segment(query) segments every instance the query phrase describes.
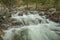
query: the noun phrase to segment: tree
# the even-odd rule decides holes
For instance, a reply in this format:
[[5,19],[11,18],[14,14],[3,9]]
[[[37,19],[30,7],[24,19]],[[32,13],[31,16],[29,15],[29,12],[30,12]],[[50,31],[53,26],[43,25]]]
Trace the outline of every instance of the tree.
[[38,0],[31,0],[32,3],[36,3],[36,8],[34,9],[37,9],[38,4],[37,6],[38,2]]
[[54,4],[56,9],[58,10],[56,11],[60,11],[60,0],[54,0]]
[[32,0],[30,1],[36,3],[36,8],[34,9],[37,9],[38,8],[38,4],[41,3],[43,4],[41,5],[44,5],[46,1],[47,0]]
[[10,12],[14,4],[16,4],[17,0],[1,0],[1,3],[5,5],[9,10],[9,12]]
[[[10,19],[12,8],[13,10],[13,4],[14,6],[17,2],[17,0],[0,0],[0,3],[6,6],[8,9],[4,9],[7,11],[4,13],[5,15],[5,18],[4,19],[6,23],[9,23],[10,21],[9,17]],[[7,14],[5,14],[5,13],[6,13]]]
[[30,3],[30,0],[23,0],[23,1],[27,6],[27,10],[28,8],[28,3]]
[[36,10],[38,6],[38,4],[37,6],[38,0],[35,0],[36,4]]

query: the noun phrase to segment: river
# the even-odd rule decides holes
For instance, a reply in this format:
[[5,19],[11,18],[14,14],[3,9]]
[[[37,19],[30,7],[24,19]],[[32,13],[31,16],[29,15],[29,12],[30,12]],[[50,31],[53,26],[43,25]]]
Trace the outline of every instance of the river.
[[2,36],[3,40],[60,40],[60,28],[59,24],[49,20],[48,18],[47,20],[45,16],[40,16],[38,12],[33,12],[33,14],[29,12],[28,11],[28,15],[24,14],[22,15],[24,16],[18,16],[18,13],[20,12],[15,13],[17,14],[13,14],[11,18],[16,20],[16,22],[20,22],[20,26],[15,26],[11,28],[9,28],[6,30],[4,30],[4,33],[6,33]]

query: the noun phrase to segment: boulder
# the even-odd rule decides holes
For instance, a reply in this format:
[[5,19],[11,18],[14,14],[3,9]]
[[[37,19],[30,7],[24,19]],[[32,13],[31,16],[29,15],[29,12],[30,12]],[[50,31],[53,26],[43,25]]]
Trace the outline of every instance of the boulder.
[[48,18],[53,21],[56,22],[60,22],[60,12],[55,12],[54,14],[48,15]]

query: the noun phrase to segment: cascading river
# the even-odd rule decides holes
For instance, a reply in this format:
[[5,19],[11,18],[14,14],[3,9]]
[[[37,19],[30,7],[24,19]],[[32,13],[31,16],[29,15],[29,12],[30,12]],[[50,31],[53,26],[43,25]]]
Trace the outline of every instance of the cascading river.
[[[27,14],[29,15],[24,14],[23,16],[18,16],[18,13],[20,12],[17,13],[13,15],[12,16],[11,18],[16,20],[16,22],[20,22],[22,26],[23,27],[18,26],[20,27],[16,26],[16,29],[15,27],[11,28],[6,29],[8,30],[3,30],[5,34],[3,35],[2,36],[3,40],[60,40],[59,31],[60,29],[59,24],[48,20],[48,19],[45,18],[45,16],[41,16],[37,13],[34,14],[33,12],[33,14],[29,13]],[[18,27],[18,28],[17,29],[17,27]],[[56,30],[57,30],[57,31],[56,32]]]

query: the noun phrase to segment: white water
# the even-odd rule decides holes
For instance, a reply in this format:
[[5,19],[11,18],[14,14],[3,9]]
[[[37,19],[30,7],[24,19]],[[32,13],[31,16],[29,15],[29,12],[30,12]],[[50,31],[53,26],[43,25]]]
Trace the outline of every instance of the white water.
[[[3,40],[60,40],[60,37],[57,33],[60,31],[53,31],[56,30],[60,30],[60,27],[59,27],[55,25],[59,25],[57,23],[50,21],[49,20],[44,17],[46,16],[39,16],[38,13],[34,14],[30,14],[29,12],[29,15],[25,15],[25,14],[22,16],[18,16],[18,15],[19,11],[18,13],[14,15],[13,14],[11,18],[15,19],[17,22],[21,22],[23,24],[20,24],[24,26],[18,28],[14,28],[14,27],[7,30],[4,30],[5,34],[5,35],[2,36]],[[16,25],[16,27],[17,27],[17,26]]]

